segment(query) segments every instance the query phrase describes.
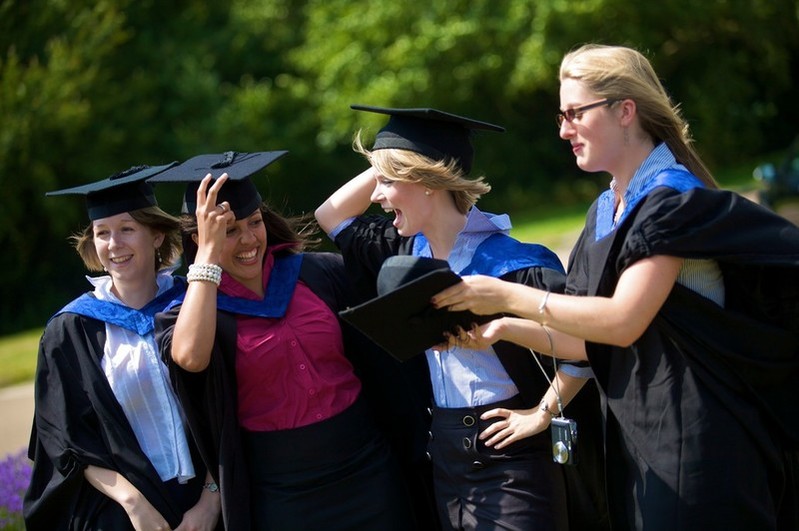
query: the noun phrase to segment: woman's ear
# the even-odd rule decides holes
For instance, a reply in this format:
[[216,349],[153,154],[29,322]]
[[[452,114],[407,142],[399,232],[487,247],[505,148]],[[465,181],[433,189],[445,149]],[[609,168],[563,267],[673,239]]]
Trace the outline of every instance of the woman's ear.
[[198,245],[198,234],[196,233],[192,233],[191,236],[191,238],[195,245]]
[[626,99],[619,102],[619,108],[621,109],[621,113],[620,117],[622,126],[626,127],[630,125],[637,114],[637,106],[634,100],[630,99]]

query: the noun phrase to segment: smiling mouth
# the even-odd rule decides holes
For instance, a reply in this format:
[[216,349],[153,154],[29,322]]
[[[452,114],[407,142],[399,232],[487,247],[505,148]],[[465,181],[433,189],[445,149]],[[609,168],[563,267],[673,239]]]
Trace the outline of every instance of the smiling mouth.
[[117,265],[125,263],[131,260],[132,260],[132,255],[126,255],[128,256],[120,257],[115,257],[109,258],[110,262]]
[[258,248],[256,248],[249,251],[240,253],[235,256],[238,261],[245,262],[250,262],[254,260],[257,256],[258,252]]

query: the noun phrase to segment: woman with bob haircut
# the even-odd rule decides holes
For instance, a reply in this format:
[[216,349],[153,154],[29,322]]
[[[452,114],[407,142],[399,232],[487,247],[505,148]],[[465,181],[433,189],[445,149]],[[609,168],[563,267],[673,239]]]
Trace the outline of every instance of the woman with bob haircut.
[[155,340],[154,315],[185,291],[185,281],[171,275],[181,250],[178,220],[158,207],[152,188],[145,180],[172,165],[152,167],[138,166],[99,182],[51,193],[86,195],[90,224],[71,239],[88,270],[107,274],[88,278],[94,289],[72,301],[49,320],[41,339],[35,381],[35,413],[29,456],[33,461],[32,479],[24,500],[24,518],[28,530],[139,529],[215,529],[220,511],[218,494],[202,487],[208,480],[184,424],[183,412],[173,390]]

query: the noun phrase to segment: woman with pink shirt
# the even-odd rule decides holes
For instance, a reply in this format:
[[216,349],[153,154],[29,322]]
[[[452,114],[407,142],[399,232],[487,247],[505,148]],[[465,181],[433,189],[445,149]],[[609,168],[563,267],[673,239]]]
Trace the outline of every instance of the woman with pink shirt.
[[410,529],[410,513],[394,459],[372,418],[350,358],[351,350],[336,314],[348,304],[341,259],[332,253],[303,253],[309,242],[299,219],[287,219],[265,205],[249,176],[287,153],[281,151],[198,156],[157,177],[159,181],[188,182],[186,208],[197,215],[184,215],[182,224],[189,283],[185,298],[159,317],[159,343],[174,367],[173,383],[187,410],[188,421],[221,492],[223,516],[227,529]]

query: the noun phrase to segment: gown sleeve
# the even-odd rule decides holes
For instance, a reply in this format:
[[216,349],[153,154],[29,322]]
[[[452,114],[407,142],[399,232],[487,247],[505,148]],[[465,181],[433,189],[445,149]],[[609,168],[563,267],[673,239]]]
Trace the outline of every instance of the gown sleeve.
[[675,286],[653,324],[666,332],[687,356],[706,371],[708,385],[718,384],[720,396],[732,389],[759,405],[764,417],[771,419],[770,425],[795,445],[799,447],[799,419],[791,409],[799,398],[794,383],[799,377],[799,254],[799,228],[765,208],[729,191],[700,188],[681,193],[667,188],[659,188],[652,191],[618,230],[625,236],[603,273],[609,289],[629,265],[643,258],[658,255],[714,260],[720,267],[724,281],[725,299],[723,308],[680,285]]
[[357,302],[363,302],[376,296],[376,286],[378,273],[382,264],[388,257],[400,254],[409,254],[409,245],[410,239],[400,236],[392,224],[391,220],[384,216],[360,216],[336,236],[335,242],[342,254],[348,276],[353,282],[353,287],[358,298]]

